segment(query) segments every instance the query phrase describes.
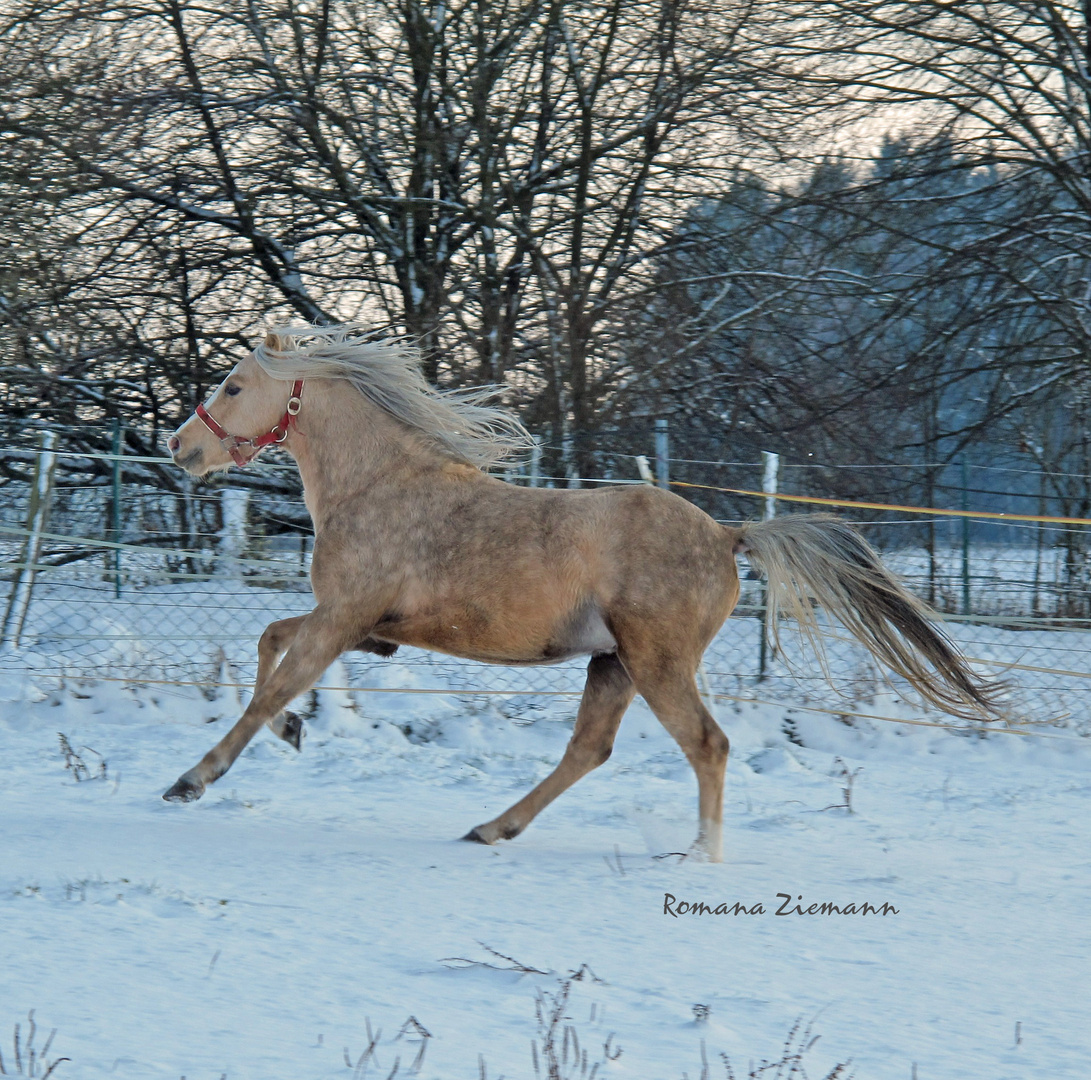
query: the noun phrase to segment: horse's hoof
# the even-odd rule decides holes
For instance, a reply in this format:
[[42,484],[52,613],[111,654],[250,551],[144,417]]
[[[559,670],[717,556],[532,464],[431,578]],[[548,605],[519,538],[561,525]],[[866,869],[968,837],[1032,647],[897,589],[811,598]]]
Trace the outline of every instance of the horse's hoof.
[[287,710],[284,715],[284,722],[281,734],[281,738],[292,746],[299,752],[302,747],[302,743],[305,736],[305,727],[303,719],[297,714]]
[[191,802],[200,798],[204,790],[204,785],[183,776],[177,780],[173,786],[161,796],[165,801],[182,802]]
[[476,827],[475,827],[460,839],[463,841],[472,842],[486,845],[490,845],[490,841],[486,840]]

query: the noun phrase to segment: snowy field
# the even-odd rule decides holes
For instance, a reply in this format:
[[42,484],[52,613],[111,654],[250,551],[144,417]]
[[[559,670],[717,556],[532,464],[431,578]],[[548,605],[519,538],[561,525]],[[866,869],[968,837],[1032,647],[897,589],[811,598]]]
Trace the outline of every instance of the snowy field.
[[[521,838],[493,850],[456,839],[521,796],[556,764],[571,728],[577,699],[558,695],[469,697],[469,684],[512,688],[533,673],[429,663],[420,653],[334,665],[326,685],[448,690],[440,695],[323,690],[302,700],[310,732],[300,755],[264,732],[198,804],[166,805],[158,796],[218,738],[246,699],[233,688],[120,681],[166,647],[177,605],[198,609],[214,584],[142,592],[93,615],[112,651],[74,655],[62,625],[37,624],[26,649],[0,659],[0,823],[0,1051],[11,1075],[16,1023],[27,1076],[27,1011],[35,1009],[37,1049],[53,1027],[57,1079],[297,1080],[401,1076],[456,1080],[529,1078],[549,1075],[548,1042],[560,1053],[569,1026],[588,1062],[556,1074],[657,1080],[728,1077],[721,1053],[739,1080],[780,1054],[797,1020],[822,1037],[802,1058],[812,1080],[848,1061],[859,1080],[1054,1080],[1088,1076],[1090,1048],[1091,743],[1084,682],[1056,672],[1086,670],[1091,634],[952,627],[969,653],[1052,670],[1013,673],[1022,706],[1047,719],[1063,695],[1069,716],[1032,734],[962,734],[851,715],[942,721],[901,701],[846,643],[831,642],[832,666],[858,702],[846,708],[807,671],[795,683],[776,665],[760,688],[752,682],[755,620],[732,620],[708,657],[721,721],[733,742],[725,807],[726,863],[712,866],[682,857],[695,832],[696,782],[679,752],[639,700],[626,716],[612,760],[548,808]],[[244,681],[257,627],[304,597],[252,589],[236,645],[195,644],[186,671],[203,664],[209,681]],[[888,906],[886,914],[776,914],[786,894],[795,905]],[[743,905],[749,914],[665,913],[666,904]],[[544,1026],[567,981],[569,994],[552,1041]],[[552,686],[579,685],[567,668]],[[61,752],[60,732],[84,767]]]

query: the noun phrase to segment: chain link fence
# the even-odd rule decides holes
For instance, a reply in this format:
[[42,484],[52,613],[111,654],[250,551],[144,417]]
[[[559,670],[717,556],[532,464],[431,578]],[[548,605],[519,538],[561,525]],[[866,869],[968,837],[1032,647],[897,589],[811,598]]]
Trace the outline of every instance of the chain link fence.
[[[60,681],[104,679],[213,688],[220,684],[249,685],[255,676],[257,638],[269,622],[306,612],[312,605],[308,576],[313,538],[294,467],[274,459],[210,484],[194,484],[166,460],[68,450],[62,435],[50,445],[30,444],[3,449],[0,512],[0,603],[5,603],[2,669]],[[1088,527],[1013,523],[967,545],[963,522],[932,518],[931,545],[920,543],[922,519],[888,515],[860,522],[887,561],[918,594],[949,614],[948,630],[966,653],[1013,683],[1020,715],[1091,733],[1091,587],[1087,566]],[[813,658],[788,632],[782,657],[763,647],[763,586],[747,577],[738,610],[705,655],[705,688],[723,701],[768,699],[847,714],[871,710],[888,687],[864,650],[831,627],[830,671],[841,695],[833,694]],[[512,716],[548,709],[572,710],[583,683],[584,661],[529,668],[492,667],[403,647],[393,659],[350,653],[332,675],[361,693],[430,693],[489,699]],[[724,483],[753,483],[763,466],[756,464],[723,468]],[[530,473],[509,475],[511,482],[532,483]],[[669,462],[673,476],[686,464]]]

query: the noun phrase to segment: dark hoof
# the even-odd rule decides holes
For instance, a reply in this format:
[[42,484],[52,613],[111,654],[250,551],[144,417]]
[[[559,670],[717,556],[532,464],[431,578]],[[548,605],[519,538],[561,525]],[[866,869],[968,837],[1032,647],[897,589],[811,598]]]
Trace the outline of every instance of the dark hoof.
[[481,835],[476,827],[461,838],[462,841],[472,842],[487,845],[490,843]]
[[183,802],[197,801],[203,793],[204,786],[182,777],[161,797],[166,801]]
[[303,740],[305,736],[305,727],[303,719],[294,712],[286,711],[281,738],[292,746],[298,751],[301,750]]

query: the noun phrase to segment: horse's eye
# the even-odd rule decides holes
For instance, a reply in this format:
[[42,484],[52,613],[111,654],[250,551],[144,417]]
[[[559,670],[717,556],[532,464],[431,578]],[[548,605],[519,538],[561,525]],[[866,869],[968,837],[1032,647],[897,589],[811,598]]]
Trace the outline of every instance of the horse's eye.
[[235,396],[241,392],[241,387],[234,384],[228,384],[225,388],[225,394],[231,397]]

